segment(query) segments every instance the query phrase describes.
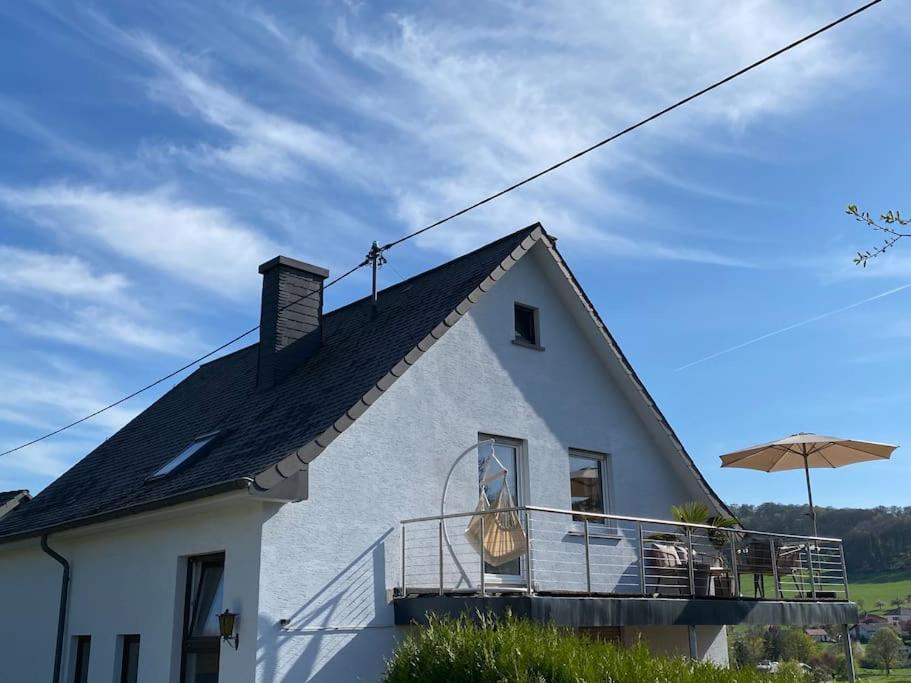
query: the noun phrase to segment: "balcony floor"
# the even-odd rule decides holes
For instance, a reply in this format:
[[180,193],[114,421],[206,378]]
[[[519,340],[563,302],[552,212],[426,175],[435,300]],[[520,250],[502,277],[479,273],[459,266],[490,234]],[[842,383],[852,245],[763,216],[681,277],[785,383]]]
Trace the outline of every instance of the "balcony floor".
[[730,599],[724,598],[674,598],[607,596],[603,597],[544,595],[494,595],[485,597],[453,594],[400,597],[394,600],[395,622],[400,625],[426,624],[430,614],[455,617],[462,615],[476,616],[479,612],[503,616],[507,613],[537,621],[572,627],[605,627],[661,625],[730,625],[743,624],[811,626],[858,623],[858,610],[853,602],[839,601]]

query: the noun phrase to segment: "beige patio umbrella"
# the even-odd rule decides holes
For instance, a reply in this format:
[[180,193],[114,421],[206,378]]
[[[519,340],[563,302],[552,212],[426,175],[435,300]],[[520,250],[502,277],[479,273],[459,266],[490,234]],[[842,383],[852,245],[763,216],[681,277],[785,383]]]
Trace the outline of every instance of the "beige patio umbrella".
[[813,502],[809,472],[809,468],[834,468],[866,461],[889,459],[897,446],[893,445],[805,433],[798,433],[779,440],[720,456],[723,467],[735,467],[771,472],[804,468],[814,536],[818,537],[816,514]]

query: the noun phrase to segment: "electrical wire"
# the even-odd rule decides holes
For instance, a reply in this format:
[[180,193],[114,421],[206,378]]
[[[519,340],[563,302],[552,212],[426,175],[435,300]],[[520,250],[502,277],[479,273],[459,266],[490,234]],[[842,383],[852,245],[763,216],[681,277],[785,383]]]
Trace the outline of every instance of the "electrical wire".
[[[883,0],[872,0],[833,21],[698,91],[562,160],[431,224],[407,234],[379,248],[371,258],[380,258],[383,252],[497,199],[600,148],[682,106],[712,91],[812,39],[880,3]],[[164,376],[125,396],[120,399],[62,427],[10,449],[0,452],[0,457],[13,453],[58,434],[95,417],[151,389],[217,353],[258,330],[260,326],[256,325],[214,349]],[[326,284],[323,289],[327,289],[371,262],[369,257],[350,270]],[[315,292],[311,292],[288,304],[279,310],[295,305]]]
[[[157,386],[243,339],[259,329],[261,325],[257,324],[203,355],[196,358],[170,373],[95,411],[57,429],[10,449],[0,452],[0,457],[13,453],[56,435],[91,419]],[[366,260],[324,285],[323,290],[327,289],[350,275],[367,264]],[[316,294],[321,290],[315,290],[301,296],[277,310],[280,312]]]

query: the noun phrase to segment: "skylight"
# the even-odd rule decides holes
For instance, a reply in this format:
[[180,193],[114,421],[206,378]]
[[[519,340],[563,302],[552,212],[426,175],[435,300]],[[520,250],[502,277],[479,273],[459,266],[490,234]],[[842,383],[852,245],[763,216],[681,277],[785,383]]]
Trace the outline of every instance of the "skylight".
[[170,474],[176,469],[202,450],[217,436],[218,432],[214,432],[199,437],[192,442],[182,451],[176,456],[170,460],[147,478],[149,480],[161,478]]

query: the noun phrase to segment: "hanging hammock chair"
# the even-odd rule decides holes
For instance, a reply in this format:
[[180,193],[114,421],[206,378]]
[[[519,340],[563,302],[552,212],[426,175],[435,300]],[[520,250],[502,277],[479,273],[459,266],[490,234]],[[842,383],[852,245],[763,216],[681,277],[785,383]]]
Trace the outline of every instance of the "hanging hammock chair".
[[[483,548],[485,562],[490,565],[499,567],[525,554],[528,546],[527,538],[519,517],[515,502],[511,496],[506,478],[508,473],[501,465],[502,472],[489,480],[485,480],[482,484],[500,477],[503,482],[494,504],[490,503],[483,486],[475,513],[489,513],[473,515],[465,531],[467,539],[472,548],[480,554]],[[483,539],[481,533],[483,516]]]

